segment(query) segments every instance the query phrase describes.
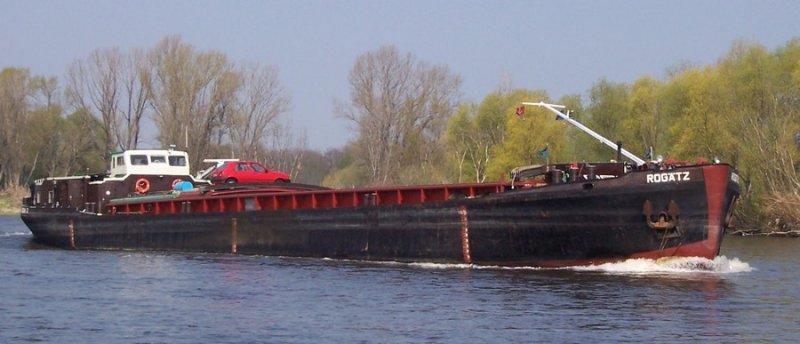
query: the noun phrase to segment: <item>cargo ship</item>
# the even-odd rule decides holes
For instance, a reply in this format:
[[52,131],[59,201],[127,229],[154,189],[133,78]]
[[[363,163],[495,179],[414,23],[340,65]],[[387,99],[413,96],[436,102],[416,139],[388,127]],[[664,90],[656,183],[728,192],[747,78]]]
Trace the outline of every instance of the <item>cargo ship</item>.
[[106,250],[155,250],[382,261],[450,263],[479,265],[553,267],[595,264],[638,258],[686,257],[694,256],[712,259],[719,254],[721,243],[739,193],[739,176],[731,165],[716,162],[678,165],[644,161],[564,114],[562,106],[539,102],[522,104],[544,107],[618,151],[619,160],[605,163],[546,164],[513,169],[507,181],[500,182],[332,189],[294,183],[213,185],[190,174],[186,152],[173,150],[125,151],[112,156],[109,174],[39,179],[31,185],[31,196],[23,200],[22,218],[38,242],[59,248]]

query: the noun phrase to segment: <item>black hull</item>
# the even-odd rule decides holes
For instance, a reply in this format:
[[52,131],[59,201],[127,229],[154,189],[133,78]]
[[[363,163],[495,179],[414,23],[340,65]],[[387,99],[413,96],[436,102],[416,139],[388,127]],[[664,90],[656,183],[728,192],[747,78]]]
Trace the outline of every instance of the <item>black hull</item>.
[[[513,266],[557,266],[598,263],[639,257],[698,256],[710,258],[718,254],[728,214],[738,193],[738,184],[731,182],[732,169],[725,165],[686,168],[692,177],[682,182],[646,183],[646,173],[635,172],[616,179],[564,184],[498,193],[476,198],[414,204],[311,209],[148,215],[97,215],[57,209],[29,208],[21,217],[34,234],[36,240],[55,247],[82,249],[168,250],[305,257],[320,257],[384,261],[415,261]],[[671,203],[680,211],[674,228],[652,228],[643,210],[648,202],[654,214],[670,212]]]

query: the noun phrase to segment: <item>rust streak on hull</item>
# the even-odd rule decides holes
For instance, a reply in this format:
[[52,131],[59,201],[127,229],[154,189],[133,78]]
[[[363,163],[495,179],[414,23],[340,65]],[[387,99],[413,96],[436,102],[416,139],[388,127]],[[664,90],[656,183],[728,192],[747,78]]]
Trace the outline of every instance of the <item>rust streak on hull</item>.
[[470,253],[469,233],[468,220],[468,215],[466,206],[461,205],[458,210],[461,226],[461,238],[463,259],[464,263],[468,264],[472,264],[472,259]]

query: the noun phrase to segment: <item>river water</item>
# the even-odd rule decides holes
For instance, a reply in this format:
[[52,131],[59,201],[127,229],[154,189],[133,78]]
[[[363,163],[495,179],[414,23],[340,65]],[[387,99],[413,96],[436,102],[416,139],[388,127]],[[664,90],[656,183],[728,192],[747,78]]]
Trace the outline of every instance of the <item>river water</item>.
[[366,343],[443,342],[447,343],[544,342],[673,342],[700,341],[707,343],[752,342],[800,342],[800,291],[797,264],[800,260],[800,239],[725,237],[721,256],[712,261],[701,259],[677,259],[656,262],[641,260],[584,268],[550,269],[518,268],[479,268],[461,265],[378,263],[313,259],[185,253],[98,251],[72,251],[42,247],[31,242],[31,234],[17,217],[0,217],[0,343],[52,342],[57,343]]

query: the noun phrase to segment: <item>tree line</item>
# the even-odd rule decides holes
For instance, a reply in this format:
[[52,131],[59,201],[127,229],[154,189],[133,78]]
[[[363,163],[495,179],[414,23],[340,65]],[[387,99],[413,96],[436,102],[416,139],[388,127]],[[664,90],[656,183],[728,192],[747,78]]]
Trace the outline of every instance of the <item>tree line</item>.
[[695,162],[716,159],[733,164],[742,176],[742,199],[737,208],[736,223],[741,226],[795,227],[800,224],[800,180],[798,173],[800,168],[800,39],[794,39],[771,52],[757,43],[735,42],[727,53],[715,65],[699,66],[682,65],[669,71],[663,81],[645,75],[629,84],[600,79],[588,90],[586,100],[579,95],[568,95],[552,101],[544,90],[518,90],[489,94],[478,104],[462,104],[450,119],[443,141],[447,147],[450,176],[453,180],[491,181],[515,166],[545,162],[536,153],[549,146],[550,158],[556,161],[593,161],[614,159],[614,151],[563,123],[542,109],[527,109],[524,116],[515,115],[515,109],[522,101],[539,100],[566,105],[576,119],[614,141],[621,141],[627,149],[644,158],[652,147],[654,158],[660,155],[666,160]]
[[341,157],[323,182],[327,185],[341,187],[369,184],[386,184],[493,181],[505,178],[513,167],[546,163],[540,152],[546,148],[552,161],[607,161],[615,157],[614,151],[541,109],[530,108],[518,115],[516,109],[525,101],[543,101],[565,105],[573,117],[640,156],[667,161],[706,162],[718,159],[736,166],[742,178],[742,195],[736,215],[738,226],[768,226],[776,228],[800,225],[800,160],[800,39],[793,39],[771,52],[758,43],[738,41],[714,65],[696,66],[682,64],[668,70],[664,79],[643,76],[630,83],[613,82],[602,77],[584,94],[569,94],[553,100],[545,90],[514,89],[506,86],[485,96],[479,103],[459,102],[460,78],[447,70],[446,66],[432,66],[409,55],[401,55],[392,47],[385,47],[358,57],[350,76],[351,99],[338,107],[338,115],[356,124],[357,137],[342,149]]
[[288,107],[290,98],[280,86],[277,68],[251,63],[233,63],[223,53],[215,51],[199,51],[176,36],[167,36],[150,49],[98,49],[85,58],[74,61],[69,67],[63,84],[54,77],[35,76],[23,68],[4,68],[0,74],[0,123],[3,127],[0,141],[7,149],[0,153],[0,187],[29,183],[34,178],[104,170],[112,151],[140,148],[146,117],[155,125],[157,145],[164,147],[174,144],[190,153],[191,165],[197,167],[203,158],[235,156],[239,158],[263,160],[280,160],[283,170],[296,170],[296,154],[287,154],[286,142],[297,143],[288,127],[276,120]]
[[513,89],[505,84],[476,103],[460,101],[461,77],[442,64],[432,64],[389,45],[357,56],[348,78],[350,98],[335,102],[335,115],[353,125],[354,137],[343,147],[322,152],[305,149],[305,139],[279,120],[291,101],[281,87],[276,67],[231,62],[222,52],[199,51],[176,36],[168,36],[148,50],[100,49],[70,66],[63,85],[53,77],[35,76],[23,68],[4,68],[0,74],[0,156],[0,186],[27,184],[35,178],[104,170],[110,150],[139,148],[144,118],[153,119],[159,145],[175,144],[189,152],[194,167],[204,158],[230,156],[257,160],[290,173],[296,181],[336,187],[451,182],[483,182],[506,178],[509,170],[517,166],[545,163],[539,152],[546,147],[552,161],[602,161],[614,158],[614,152],[541,109],[528,108],[518,115],[516,110],[522,101],[544,101],[566,105],[574,118],[643,157],[651,150],[666,160],[689,161],[718,159],[736,165],[742,177],[742,200],[736,217],[739,225],[782,225],[799,223],[800,186],[798,152],[800,134],[800,38],[770,51],[755,42],[737,42],[713,66],[680,65],[669,70],[663,80],[644,75],[629,84],[600,79],[584,94],[571,94],[552,100],[545,90]]

